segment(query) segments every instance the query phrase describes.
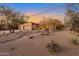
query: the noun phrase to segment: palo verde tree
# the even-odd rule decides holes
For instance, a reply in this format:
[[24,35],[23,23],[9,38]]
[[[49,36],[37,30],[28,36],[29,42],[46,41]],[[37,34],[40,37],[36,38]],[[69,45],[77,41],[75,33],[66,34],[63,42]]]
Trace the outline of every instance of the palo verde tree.
[[7,23],[7,27],[12,34],[14,32],[16,27],[18,27],[18,25],[24,23],[23,19],[25,18],[23,18],[24,16],[17,12],[13,9],[5,6],[0,5],[0,13],[2,14],[6,17]]
[[66,18],[66,23],[70,28],[72,30],[79,32],[79,4],[68,4],[66,15],[66,16],[65,20]]

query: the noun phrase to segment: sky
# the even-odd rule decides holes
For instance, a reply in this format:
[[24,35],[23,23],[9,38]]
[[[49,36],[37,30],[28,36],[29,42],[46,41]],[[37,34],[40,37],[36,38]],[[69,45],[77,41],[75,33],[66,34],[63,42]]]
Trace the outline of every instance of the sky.
[[[65,15],[66,8],[66,4],[62,3],[5,3],[1,5],[5,5],[9,7],[13,8],[17,11],[25,14],[32,13],[34,13],[36,15],[43,15],[44,14],[51,15],[55,14],[53,15],[61,15],[61,16]],[[1,3],[0,2],[0,4],[1,4]]]

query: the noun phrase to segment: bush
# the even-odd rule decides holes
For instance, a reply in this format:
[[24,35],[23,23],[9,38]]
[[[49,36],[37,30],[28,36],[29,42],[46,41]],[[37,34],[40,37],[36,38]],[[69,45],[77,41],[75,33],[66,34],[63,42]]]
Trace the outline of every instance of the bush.
[[76,44],[74,45],[79,45],[79,39],[77,38],[72,38],[72,43]]
[[51,41],[48,45],[47,43],[47,47],[50,51],[55,52],[59,52],[61,49],[59,45],[53,41]]
[[73,44],[78,45],[79,43],[79,33],[74,31],[71,31],[72,39],[71,37],[72,43],[75,43]]

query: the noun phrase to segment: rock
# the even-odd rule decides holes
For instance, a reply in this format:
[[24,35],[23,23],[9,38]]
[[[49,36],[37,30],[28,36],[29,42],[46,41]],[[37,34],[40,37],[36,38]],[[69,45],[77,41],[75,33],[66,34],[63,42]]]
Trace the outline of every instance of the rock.
[[11,50],[14,50],[16,48],[12,47]]

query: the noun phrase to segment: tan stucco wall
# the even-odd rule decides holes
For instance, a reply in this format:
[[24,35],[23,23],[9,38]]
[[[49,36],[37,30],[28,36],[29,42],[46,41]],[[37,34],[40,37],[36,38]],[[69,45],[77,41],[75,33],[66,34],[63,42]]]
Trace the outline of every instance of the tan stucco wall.
[[21,31],[25,31],[32,30],[32,23],[25,23],[20,25],[19,24],[18,29]]

